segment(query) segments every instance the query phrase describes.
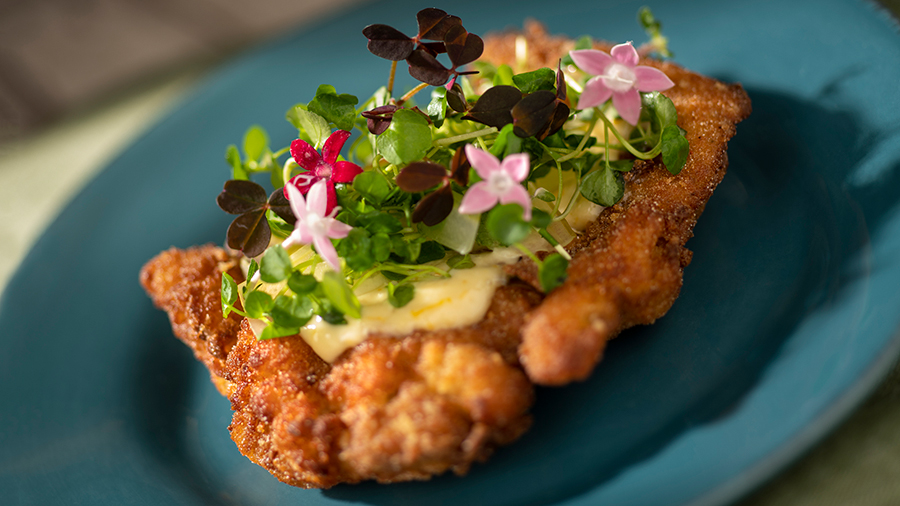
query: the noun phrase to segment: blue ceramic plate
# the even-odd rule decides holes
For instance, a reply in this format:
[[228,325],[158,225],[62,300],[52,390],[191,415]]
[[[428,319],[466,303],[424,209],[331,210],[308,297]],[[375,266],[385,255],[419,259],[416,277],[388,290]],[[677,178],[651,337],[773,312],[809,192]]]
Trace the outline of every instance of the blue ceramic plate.
[[[0,309],[0,487],[6,504],[424,504],[565,504],[668,505],[728,503],[779,470],[841,420],[881,378],[900,350],[900,98],[900,38],[893,20],[864,1],[722,1],[662,1],[655,8],[681,65],[725,80],[743,82],[755,107],[730,145],[731,171],[710,202],[689,246],[696,252],[680,298],[668,315],[652,326],[630,330],[612,343],[604,361],[587,383],[538,391],[532,431],[465,477],[445,476],[419,484],[340,486],[328,491],[304,491],[281,484],[240,455],[228,437],[229,403],[214,390],[203,367],[172,337],[165,315],[153,308],[136,282],[140,265],[164,248],[222,240],[229,218],[212,203],[228,173],[222,157],[225,144],[238,141],[248,124],[262,123],[277,144],[289,142],[292,128],[282,119],[287,106],[310,98],[319,82],[335,84],[341,92],[365,96],[387,73],[387,64],[366,51],[361,27],[383,21],[411,30],[418,3],[402,1],[370,5],[273,43],[230,64],[113,163],[74,200],[37,243],[6,290]],[[475,33],[521,24],[526,16],[543,18],[551,31],[620,41],[645,37],[633,19],[640,2],[518,1],[514,10],[489,3],[460,0],[444,8],[461,16]]]

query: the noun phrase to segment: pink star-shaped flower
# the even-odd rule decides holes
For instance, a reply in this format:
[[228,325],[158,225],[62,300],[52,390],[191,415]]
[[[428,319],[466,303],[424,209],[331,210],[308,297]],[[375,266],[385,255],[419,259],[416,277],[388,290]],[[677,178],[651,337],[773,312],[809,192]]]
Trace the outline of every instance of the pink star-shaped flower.
[[328,194],[328,181],[323,179],[314,183],[308,191],[306,200],[298,187],[291,185],[286,186],[289,197],[290,206],[297,219],[294,230],[289,237],[283,241],[282,246],[286,248],[296,244],[313,244],[318,254],[337,272],[341,269],[340,261],[335,248],[330,239],[341,239],[347,236],[352,227],[334,218],[338,211],[337,207],[331,209],[329,213],[326,209]]
[[306,195],[314,183],[321,181],[326,182],[327,196],[327,203],[326,212],[330,212],[337,204],[335,189],[334,183],[350,183],[362,170],[359,166],[347,161],[337,161],[338,156],[344,144],[352,133],[342,130],[337,130],[328,137],[323,146],[321,155],[311,146],[306,142],[300,139],[295,140],[291,143],[290,152],[296,163],[306,171],[291,178],[284,188],[284,196],[290,200],[288,186],[298,188],[301,194]]
[[502,204],[515,203],[520,205],[523,209],[523,218],[527,221],[531,221],[531,199],[527,191],[520,183],[528,177],[530,170],[530,161],[528,153],[520,153],[509,155],[501,162],[493,155],[477,148],[468,143],[465,147],[465,153],[471,165],[483,180],[470,187],[466,192],[459,207],[458,212],[462,214],[475,214],[482,213],[494,207],[498,202]]
[[571,51],[570,55],[577,66],[589,74],[594,75],[586,84],[584,90],[579,99],[577,109],[585,109],[601,105],[612,97],[613,104],[621,117],[630,124],[636,125],[640,116],[641,104],[639,92],[662,91],[675,85],[662,71],[652,67],[638,65],[639,57],[633,45],[629,42],[614,46],[608,54],[598,50],[588,49]]

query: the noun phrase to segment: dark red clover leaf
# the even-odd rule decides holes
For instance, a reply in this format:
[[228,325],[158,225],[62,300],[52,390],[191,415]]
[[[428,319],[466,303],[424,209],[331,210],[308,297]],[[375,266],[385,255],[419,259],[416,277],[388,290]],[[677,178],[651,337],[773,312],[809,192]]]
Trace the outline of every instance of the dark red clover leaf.
[[414,223],[421,222],[427,226],[434,226],[440,223],[449,215],[452,210],[454,200],[451,189],[449,185],[445,185],[439,189],[425,196],[417,205],[412,214],[412,220]]
[[422,192],[434,187],[442,183],[447,179],[448,175],[447,169],[441,165],[431,162],[413,162],[399,172],[395,180],[398,186],[404,191],[411,193]]
[[363,34],[367,37],[368,41],[367,47],[371,53],[383,58],[394,61],[405,60],[416,47],[416,41],[390,26],[382,24],[374,24],[368,26],[363,29]]
[[481,38],[475,34],[469,33],[460,25],[456,25],[447,30],[444,38],[444,42],[448,56],[453,64],[454,68],[460,67],[476,60],[480,57],[484,49],[484,44]]
[[466,156],[465,151],[463,146],[460,146],[456,151],[452,157],[450,170],[451,174],[450,179],[461,186],[467,186],[469,178],[469,174],[471,166]]
[[369,131],[374,135],[378,135],[384,132],[390,125],[394,112],[400,108],[396,105],[384,105],[361,113],[361,116],[367,120],[367,126]]
[[451,212],[453,205],[453,196],[450,184],[451,177],[446,168],[439,164],[423,161],[412,163],[400,171],[396,178],[397,185],[403,190],[410,193],[422,192],[439,185],[438,189],[428,194],[420,200],[413,211],[412,220],[415,223],[421,222],[428,226],[434,226],[443,221]]
[[514,121],[510,110],[522,99],[522,93],[517,87],[506,85],[498,85],[489,89],[481,96],[463,119],[469,119],[490,126],[500,128]]
[[461,26],[461,19],[456,16],[448,15],[445,11],[435,8],[424,8],[416,14],[418,26],[418,39],[425,40],[443,41],[446,33],[452,26]]
[[259,184],[246,180],[230,180],[225,183],[223,190],[216,199],[219,207],[229,214],[238,214],[229,227],[227,232],[226,243],[230,248],[242,251],[247,257],[255,257],[262,253],[269,244],[271,236],[271,230],[265,213],[270,209],[276,214],[290,224],[294,224],[296,220],[287,201],[280,190],[276,190],[267,200],[265,191]]

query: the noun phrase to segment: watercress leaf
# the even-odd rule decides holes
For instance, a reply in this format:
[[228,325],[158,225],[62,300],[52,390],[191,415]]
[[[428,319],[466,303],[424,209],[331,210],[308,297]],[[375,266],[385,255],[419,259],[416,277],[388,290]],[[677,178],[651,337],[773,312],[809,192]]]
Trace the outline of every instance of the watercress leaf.
[[533,209],[532,214],[532,219],[530,223],[533,227],[541,229],[545,228],[551,224],[552,218],[549,214],[542,210],[538,209]]
[[555,253],[544,259],[539,269],[538,275],[542,290],[546,293],[548,293],[564,283],[567,277],[567,273],[568,261],[559,254]]
[[373,234],[382,233],[393,234],[402,230],[403,226],[397,218],[385,212],[375,211],[361,214],[358,218],[359,225]]
[[387,270],[381,270],[381,274],[388,279],[394,281],[401,281],[409,277],[405,274],[404,274]]
[[513,86],[500,85],[490,88],[482,95],[463,119],[469,119],[490,126],[500,128],[514,121],[511,112],[512,108],[522,99],[522,92]]
[[427,120],[422,114],[406,109],[400,109],[395,112],[391,123],[387,130],[377,137],[376,143],[379,151],[389,162],[398,165],[404,165],[423,158],[432,145],[432,135],[430,126]]
[[344,314],[353,318],[360,318],[361,305],[355,295],[342,276],[334,271],[328,271],[324,275],[320,284],[323,289],[325,297],[330,301],[337,310]]
[[299,328],[285,328],[273,323],[266,326],[259,337],[260,341],[289,336],[297,334],[299,332]]
[[364,28],[362,32],[364,36],[368,39],[367,47],[369,51],[377,56],[390,60],[397,61],[405,59],[408,57],[415,47],[415,43],[412,39],[401,32],[387,25],[381,24],[373,24]]
[[527,94],[542,90],[554,90],[556,79],[556,74],[552,69],[544,67],[534,71],[517,74],[512,77],[513,84],[523,92]]
[[347,94],[338,95],[334,93],[318,93],[315,97],[308,105],[309,112],[317,114],[329,122],[334,124],[338,129],[349,131],[353,128],[356,116],[356,110],[355,106],[358,102],[357,97]]
[[340,256],[346,261],[348,266],[355,271],[364,271],[372,267],[375,261],[372,251],[372,243],[369,232],[362,228],[356,227],[351,230],[346,238],[342,239],[338,245],[337,249]]
[[242,214],[251,211],[261,209],[266,203],[266,194],[264,189],[257,183],[247,180],[229,180],[224,185],[222,192],[218,195],[216,200],[217,204],[221,209],[230,214]]
[[556,199],[556,195],[549,191],[544,188],[539,188],[535,193],[534,197],[542,201],[547,202],[554,202]]
[[690,147],[682,129],[675,125],[669,125],[663,129],[661,136],[661,140],[662,160],[667,169],[671,174],[676,175],[681,171],[686,162]]
[[609,162],[611,169],[620,172],[629,172],[633,168],[634,164],[634,160],[627,159],[623,159]]
[[385,233],[377,233],[372,236],[372,253],[376,262],[384,262],[389,259],[392,247],[392,242],[390,236]]
[[621,174],[606,167],[604,163],[598,169],[590,173],[584,178],[581,193],[588,200],[596,204],[608,207],[614,205],[621,199],[624,194],[624,184]]
[[415,297],[415,290],[414,285],[410,284],[398,285],[392,283],[388,285],[388,300],[391,305],[396,308],[400,308],[408,304]]
[[642,112],[647,113],[647,118],[650,122],[652,131],[658,134],[665,128],[670,125],[675,125],[677,118],[677,112],[671,100],[661,93],[655,91],[641,94]]
[[303,131],[309,138],[311,143],[317,150],[321,149],[327,139],[331,134],[331,130],[326,120],[318,114],[308,111],[298,106],[294,106],[292,114],[289,110],[289,115],[292,115],[301,126]]
[[259,265],[257,261],[255,259],[251,259],[250,263],[248,267],[247,279],[252,279],[253,277],[259,269]]
[[441,184],[448,176],[447,169],[441,165],[435,163],[422,161],[420,162],[413,162],[399,172],[395,179],[398,186],[404,191],[412,193],[422,192]]
[[521,241],[527,237],[531,230],[530,225],[523,220],[523,210],[521,206],[517,204],[506,204],[497,206],[489,212],[485,221],[485,226],[487,230],[494,239],[505,246],[509,246],[513,244]]
[[258,161],[261,157],[268,144],[268,137],[264,129],[257,125],[253,125],[245,133],[243,141],[243,148],[245,156],[248,161]]
[[252,318],[262,318],[265,313],[269,312],[273,304],[273,299],[268,293],[256,290],[246,295],[244,302],[246,313]]
[[427,241],[422,243],[419,255],[416,261],[417,263],[422,264],[443,259],[446,254],[445,248],[435,241]]
[[226,272],[222,272],[221,289],[221,300],[223,317],[228,317],[238,298],[238,291],[237,284],[233,278]]
[[503,64],[496,68],[496,70],[492,84],[494,87],[502,85],[513,86],[513,73],[511,68],[508,64]]
[[262,281],[269,283],[276,283],[287,279],[290,275],[292,271],[291,261],[289,256],[282,246],[276,245],[267,250],[260,263],[260,272]]
[[359,174],[353,179],[352,186],[361,195],[368,200],[378,205],[382,204],[392,189],[384,176],[374,171],[367,171]]
[[298,295],[306,295],[313,292],[316,289],[318,282],[314,276],[294,271],[288,279],[287,284],[289,289],[294,293]]
[[294,227],[286,222],[281,218],[270,210],[265,215],[272,233],[277,236],[283,238],[287,237],[294,231]]
[[279,295],[275,300],[269,314],[272,318],[276,326],[287,328],[293,328],[297,329],[305,325],[312,318],[314,309],[311,300],[306,296]]
[[443,124],[446,115],[447,105],[447,91],[442,87],[435,87],[432,92],[432,98],[426,109],[428,115],[436,128],[440,128]]
[[401,259],[402,263],[414,263],[418,257],[421,249],[421,242],[413,241],[407,241],[403,236],[396,235],[391,236],[392,244],[392,253]]
[[237,217],[228,228],[226,239],[226,245],[235,250],[241,250],[245,256],[254,257],[262,253],[268,245],[271,237],[271,231],[265,216],[265,209],[245,213]]
[[457,254],[447,259],[448,266],[452,269],[466,269],[475,267],[475,263],[473,262],[471,258],[468,254],[464,255]]

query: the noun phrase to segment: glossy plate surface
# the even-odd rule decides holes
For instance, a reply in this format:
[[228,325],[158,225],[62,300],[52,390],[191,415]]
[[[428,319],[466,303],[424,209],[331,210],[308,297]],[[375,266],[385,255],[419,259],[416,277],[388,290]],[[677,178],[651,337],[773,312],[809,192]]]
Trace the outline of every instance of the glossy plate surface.
[[[378,21],[412,31],[418,2],[402,1],[369,5],[277,41],[238,59],[201,86],[184,104],[132,146],[81,193],[43,235],[8,286],[0,306],[0,488],[9,504],[242,504],[464,504],[667,505],[728,503],[783,467],[843,418],[881,378],[897,355],[900,320],[900,172],[900,41],[894,21],[868,3],[848,0],[724,1],[661,1],[655,9],[681,65],[724,80],[743,82],[755,108],[730,145],[730,172],[710,202],[689,246],[695,252],[680,298],[668,315],[652,326],[630,330],[610,345],[605,360],[588,382],[559,389],[539,389],[531,432],[464,477],[445,476],[421,484],[339,486],[329,491],[304,491],[281,484],[240,455],[228,437],[229,403],[214,390],[203,367],[172,337],[165,315],[153,308],[136,281],[141,265],[163,248],[222,241],[229,218],[212,203],[229,172],[221,158],[226,144],[239,141],[246,127],[257,122],[269,130],[275,146],[289,143],[292,128],[282,118],[287,106],[310,99],[319,83],[335,84],[340,92],[366,97],[387,73],[387,63],[367,53],[361,27]],[[552,32],[640,42],[645,37],[634,19],[641,2],[519,1],[514,9],[490,3],[463,0],[444,6],[476,33],[520,25],[525,17],[541,17]]]

